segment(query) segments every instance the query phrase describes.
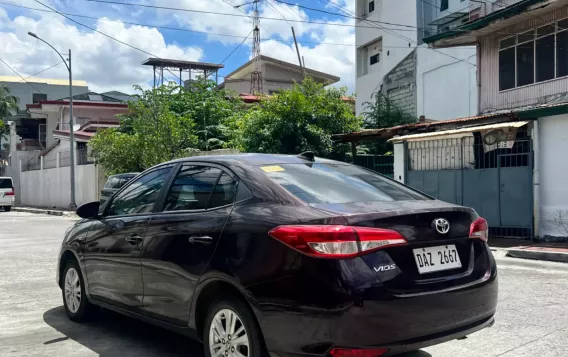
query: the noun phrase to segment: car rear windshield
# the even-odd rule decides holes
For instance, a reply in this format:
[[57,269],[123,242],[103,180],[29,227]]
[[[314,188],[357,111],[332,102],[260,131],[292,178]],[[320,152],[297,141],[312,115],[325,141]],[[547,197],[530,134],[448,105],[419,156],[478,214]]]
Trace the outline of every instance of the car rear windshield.
[[0,189],[12,189],[12,182],[11,178],[0,178]]
[[260,168],[275,182],[303,201],[310,204],[321,203],[339,203],[377,201],[429,200],[430,198],[373,172],[352,165],[342,164],[333,164],[316,163],[312,164],[286,164],[266,166]]

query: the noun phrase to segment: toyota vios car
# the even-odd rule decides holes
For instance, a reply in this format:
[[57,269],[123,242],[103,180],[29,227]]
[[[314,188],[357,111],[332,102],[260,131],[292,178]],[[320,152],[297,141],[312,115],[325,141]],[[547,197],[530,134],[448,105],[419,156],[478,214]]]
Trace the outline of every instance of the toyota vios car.
[[122,188],[102,207],[96,202],[83,205],[77,212],[83,219],[69,229],[62,244],[57,277],[66,311],[71,320],[82,321],[92,314],[95,305],[114,310],[203,340],[206,357],[254,357],[268,355],[315,355],[337,357],[367,357],[386,356],[460,338],[493,324],[498,292],[496,264],[487,244],[488,226],[472,209],[439,201],[373,172],[345,163],[316,158],[309,152],[296,156],[252,154],[187,158],[158,165],[138,175]]

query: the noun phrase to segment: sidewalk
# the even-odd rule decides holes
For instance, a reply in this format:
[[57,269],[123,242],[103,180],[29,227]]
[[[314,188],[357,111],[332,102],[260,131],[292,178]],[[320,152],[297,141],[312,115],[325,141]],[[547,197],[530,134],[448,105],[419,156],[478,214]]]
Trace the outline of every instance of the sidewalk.
[[490,237],[489,242],[491,249],[502,249],[507,251],[507,256],[517,258],[561,262],[568,263],[568,243],[550,243],[544,242],[540,243],[527,240],[501,239],[497,238],[491,239]]
[[36,214],[45,214],[49,215],[60,216],[75,217],[76,215],[74,211],[58,209],[51,209],[35,207],[27,206],[12,206],[12,211],[21,212],[31,213]]

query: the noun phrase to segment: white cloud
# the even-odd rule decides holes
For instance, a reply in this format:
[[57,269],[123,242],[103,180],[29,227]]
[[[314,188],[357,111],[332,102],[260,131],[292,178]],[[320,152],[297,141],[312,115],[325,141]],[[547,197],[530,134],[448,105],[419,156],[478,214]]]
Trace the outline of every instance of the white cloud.
[[[65,55],[70,47],[72,51],[73,78],[87,80],[91,90],[98,91],[113,89],[131,92],[134,84],[145,86],[153,77],[151,68],[140,64],[149,55],[126,46],[95,32],[64,23],[59,15],[43,12],[38,19],[20,16],[12,20],[4,18],[0,34],[0,42],[3,46],[2,58],[23,76],[29,76],[60,61],[59,56],[45,44],[27,35],[28,31],[34,32]],[[97,21],[96,28],[100,31],[161,58],[192,60],[200,60],[203,56],[203,49],[196,47],[183,47],[176,44],[166,44],[164,37],[157,29],[139,26],[128,26],[119,22]],[[67,71],[63,64],[41,74],[45,77],[66,78]],[[15,75],[7,67],[0,64],[0,75]],[[0,12],[0,17],[5,15]]]
[[[34,31],[61,51],[73,48],[73,60],[74,78],[87,80],[91,89],[97,91],[112,89],[132,92],[132,84],[145,84],[153,79],[151,68],[139,65],[148,55],[137,51],[89,30],[64,21],[58,14],[30,12],[11,21],[0,7],[0,41],[7,50],[0,56],[23,75],[30,75],[56,63],[60,59],[48,46],[26,35],[28,31]],[[261,17],[279,18],[283,16],[291,22],[261,19],[261,38],[270,40],[262,41],[261,53],[296,64],[297,58],[293,44],[290,26],[292,24],[300,41],[300,50],[305,59],[307,67],[342,77],[339,85],[347,85],[350,91],[354,90],[354,74],[355,50],[353,46],[301,43],[305,41],[344,44],[355,44],[354,27],[336,26],[290,21],[295,20],[326,22],[353,25],[354,19],[325,20],[326,15],[311,17],[300,7],[264,1],[258,5]],[[209,35],[210,46],[227,45],[230,50],[252,31],[252,22],[251,18],[123,6],[109,6],[95,3],[81,2],[82,10],[75,2],[65,1],[64,7],[66,12],[136,22],[178,26],[197,31],[228,34],[241,37],[224,37]],[[155,28],[125,25],[119,22],[99,21],[95,25],[97,29],[131,45],[141,48],[159,57],[201,61],[205,55],[200,47],[186,47],[166,42],[163,35]],[[181,0],[173,3],[168,0],[139,0],[147,4],[243,15],[243,11],[232,7],[247,0]],[[61,65],[42,74],[45,77],[65,78],[67,74],[65,67]],[[31,0],[6,0],[23,5],[38,8],[42,6]],[[331,0],[354,11],[355,0]],[[13,74],[0,64],[0,74]],[[245,44],[250,51],[252,36]],[[336,8],[327,8],[328,11],[341,12]],[[252,7],[248,6],[243,10],[250,12]],[[275,40],[289,41],[284,44]]]

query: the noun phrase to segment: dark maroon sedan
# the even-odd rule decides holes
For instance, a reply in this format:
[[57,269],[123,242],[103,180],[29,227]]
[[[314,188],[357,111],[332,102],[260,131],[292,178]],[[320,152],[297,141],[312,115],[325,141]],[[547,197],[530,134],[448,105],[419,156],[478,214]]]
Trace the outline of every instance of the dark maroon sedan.
[[391,355],[459,338],[493,324],[498,292],[496,263],[487,245],[488,223],[472,209],[441,202],[378,174],[349,164],[316,158],[310,152],[297,156],[250,154],[230,156],[194,157],[161,164],[136,176],[101,207],[98,201],[81,206],[76,213],[83,218],[68,231],[62,245],[57,276],[67,314],[73,321],[84,321],[99,306],[117,311],[202,340],[207,357],[256,357],[268,355],[314,355],[338,357],[370,357]]

